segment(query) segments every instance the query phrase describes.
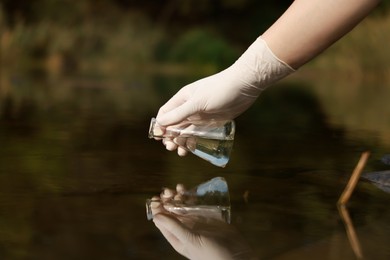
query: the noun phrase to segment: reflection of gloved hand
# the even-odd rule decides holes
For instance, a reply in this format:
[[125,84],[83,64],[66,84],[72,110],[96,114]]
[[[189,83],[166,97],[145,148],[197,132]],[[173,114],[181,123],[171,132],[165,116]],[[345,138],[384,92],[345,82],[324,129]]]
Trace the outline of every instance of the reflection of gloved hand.
[[[180,90],[164,105],[160,109],[156,118],[159,124],[163,126],[169,126],[181,122],[186,119],[194,120],[203,119],[219,119],[226,120],[235,118],[249,108],[264,89],[271,84],[293,72],[294,70],[275,56],[260,36],[243,54],[232,66],[214,75],[199,80],[184,87]],[[165,144],[168,150],[173,150],[178,147],[168,140]]]
[[[212,260],[245,259],[253,259],[249,248],[239,237],[239,235],[232,226],[222,221],[214,221],[210,222],[202,221],[196,218],[193,219],[192,228],[188,228],[187,224],[182,223],[180,220],[173,215],[160,213],[154,216],[153,221],[157,227],[176,251],[189,259],[208,259]],[[190,222],[191,217],[186,215],[187,220],[186,223]]]
[[176,201],[180,201],[185,190],[183,185],[178,184],[175,191],[169,189],[165,189],[159,198],[154,196],[155,201],[161,199],[161,202],[153,202],[152,206],[153,220],[156,226],[176,251],[182,255],[190,259],[208,259],[213,260],[224,259],[255,259],[252,254],[251,250],[241,237],[237,230],[231,225],[227,223],[220,218],[207,212],[204,214],[198,210],[195,214],[188,214],[179,210],[172,210],[169,206],[169,200],[173,199]]

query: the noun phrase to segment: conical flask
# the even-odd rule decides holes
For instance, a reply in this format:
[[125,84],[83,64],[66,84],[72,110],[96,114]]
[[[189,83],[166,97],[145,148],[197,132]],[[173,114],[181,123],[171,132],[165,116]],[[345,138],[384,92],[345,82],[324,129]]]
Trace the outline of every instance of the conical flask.
[[148,199],[146,202],[146,212],[148,220],[154,219],[151,204],[155,202],[163,203],[164,208],[171,212],[182,215],[192,215],[215,218],[230,223],[231,215],[230,197],[227,182],[223,177],[216,177],[212,179],[184,192],[181,195],[179,200],[171,199],[167,201]]
[[187,121],[176,125],[170,126],[166,128],[159,126],[155,118],[152,118],[149,130],[149,138],[161,139],[162,138],[169,138],[178,145],[184,148],[199,157],[219,167],[225,167],[229,160],[233,145],[235,132],[235,123],[233,120],[223,121],[214,120],[200,121]]

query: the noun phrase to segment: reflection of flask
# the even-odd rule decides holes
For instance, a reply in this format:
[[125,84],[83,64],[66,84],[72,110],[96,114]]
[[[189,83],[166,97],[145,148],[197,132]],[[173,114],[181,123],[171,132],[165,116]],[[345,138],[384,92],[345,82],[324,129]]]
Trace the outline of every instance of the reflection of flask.
[[191,152],[197,156],[208,161],[213,164],[220,167],[225,167],[229,160],[234,140],[235,128],[235,124],[233,120],[225,121],[210,120],[208,121],[186,121],[180,124],[170,126],[166,128],[159,126],[154,117],[152,118],[149,130],[149,138],[170,138],[177,144]]
[[[230,197],[227,183],[225,179],[221,177],[216,177],[195,187],[183,193],[180,200],[176,200],[172,199],[164,202],[164,206],[167,210],[180,215],[202,216],[202,217],[218,219],[230,223],[231,216],[230,203]],[[149,220],[153,218],[151,203],[156,202],[162,203],[163,201],[147,199],[146,206],[147,217]]]

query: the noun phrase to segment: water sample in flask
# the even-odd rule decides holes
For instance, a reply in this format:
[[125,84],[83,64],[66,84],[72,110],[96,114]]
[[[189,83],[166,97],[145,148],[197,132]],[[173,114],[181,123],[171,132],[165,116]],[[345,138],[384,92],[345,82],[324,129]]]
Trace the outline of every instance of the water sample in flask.
[[155,118],[152,118],[149,130],[149,138],[153,138],[157,139],[168,138],[181,147],[182,147],[199,157],[219,167],[225,167],[229,160],[233,145],[235,132],[235,122],[232,120],[226,120],[222,121],[214,120],[190,121],[186,121],[176,125],[165,127],[159,126]]
[[223,177],[216,177],[189,190],[183,192],[180,200],[176,199],[171,199],[167,201],[163,201],[159,199],[148,199],[146,202],[146,211],[147,219],[149,220],[153,219],[153,210],[152,203],[163,203],[164,208],[173,213],[190,216],[201,216],[207,218],[212,218],[224,221],[229,224],[231,220],[231,212],[230,197],[227,182]]

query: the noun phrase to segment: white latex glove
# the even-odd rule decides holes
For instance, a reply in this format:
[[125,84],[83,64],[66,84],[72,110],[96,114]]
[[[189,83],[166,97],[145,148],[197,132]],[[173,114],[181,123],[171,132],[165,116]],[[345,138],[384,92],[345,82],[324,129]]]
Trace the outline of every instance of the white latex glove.
[[[157,115],[156,119],[160,126],[166,127],[186,120],[213,119],[219,119],[226,120],[233,119],[245,111],[252,105],[263,90],[270,85],[295,71],[291,67],[276,57],[268,47],[265,41],[260,36],[242,55],[235,63],[228,68],[214,75],[207,77],[185,86],[181,89],[165,104],[160,109]],[[175,150],[178,146],[170,140],[164,140],[167,150]],[[185,155],[186,151],[182,148],[178,150],[179,155]]]
[[[169,207],[166,207],[162,204],[170,199],[180,200],[184,189],[183,185],[178,184],[175,191],[169,189],[165,189],[160,196],[161,202],[153,202],[152,206],[153,220],[156,226],[176,251],[187,258],[195,260],[199,259],[222,260],[246,260],[255,259],[250,248],[235,228],[221,219],[209,214],[209,212],[201,213],[200,211],[195,214],[187,214],[180,211],[169,211]],[[157,201],[158,197],[152,198]]]

